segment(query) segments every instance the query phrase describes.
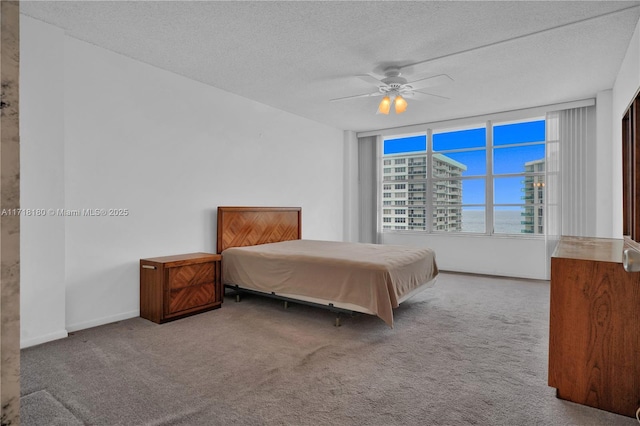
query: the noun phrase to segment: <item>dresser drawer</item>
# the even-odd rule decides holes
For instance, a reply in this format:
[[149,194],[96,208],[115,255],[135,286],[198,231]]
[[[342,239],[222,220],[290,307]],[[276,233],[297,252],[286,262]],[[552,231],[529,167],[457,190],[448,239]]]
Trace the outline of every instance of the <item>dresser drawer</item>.
[[176,267],[168,268],[168,279],[169,289],[171,290],[208,283],[213,283],[215,279],[215,265],[211,262],[207,262],[205,263],[193,264]]

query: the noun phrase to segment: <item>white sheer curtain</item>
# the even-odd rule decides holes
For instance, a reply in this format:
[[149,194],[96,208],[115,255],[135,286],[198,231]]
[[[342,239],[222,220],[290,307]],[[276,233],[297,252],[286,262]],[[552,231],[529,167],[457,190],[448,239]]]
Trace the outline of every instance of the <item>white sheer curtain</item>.
[[381,137],[379,136],[358,137],[358,157],[359,199],[359,242],[368,243],[379,243],[378,208],[378,153]]
[[562,235],[583,236],[593,236],[596,224],[596,175],[595,171],[597,166],[596,151],[596,134],[595,129],[596,119],[594,106],[590,106],[559,111],[558,116],[560,187],[559,195],[560,213],[560,229]]
[[596,153],[595,114],[595,106],[582,107],[551,112],[546,115],[546,183],[545,188],[546,224],[547,271],[550,271],[550,259],[561,235],[580,236],[592,236],[595,231],[596,216],[595,175],[594,170],[597,165]]
[[546,179],[547,221],[547,233],[550,238],[556,238],[561,235],[584,236],[591,236],[595,229],[595,214],[596,208],[595,185],[597,161],[596,157],[595,110],[595,106],[589,106],[547,113],[546,119],[547,131]]

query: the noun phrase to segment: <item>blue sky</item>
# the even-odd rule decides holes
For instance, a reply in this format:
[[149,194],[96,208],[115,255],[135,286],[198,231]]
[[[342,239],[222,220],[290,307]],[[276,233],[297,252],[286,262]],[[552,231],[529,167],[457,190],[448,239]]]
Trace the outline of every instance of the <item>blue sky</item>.
[[[520,173],[524,171],[524,164],[529,161],[545,158],[545,144],[526,146],[504,146],[545,140],[545,120],[526,122],[493,126],[494,162],[494,174],[515,173]],[[435,152],[457,149],[473,149],[469,151],[443,154],[467,166],[467,170],[462,174],[469,177],[486,174],[486,149],[480,149],[486,146],[486,128],[479,128],[437,133],[433,133],[433,148]],[[495,178],[494,193],[494,202],[500,204],[517,204],[522,203],[522,177]],[[384,140],[383,155],[426,151],[426,135],[409,137]],[[463,204],[485,204],[484,179],[473,179],[463,181]]]

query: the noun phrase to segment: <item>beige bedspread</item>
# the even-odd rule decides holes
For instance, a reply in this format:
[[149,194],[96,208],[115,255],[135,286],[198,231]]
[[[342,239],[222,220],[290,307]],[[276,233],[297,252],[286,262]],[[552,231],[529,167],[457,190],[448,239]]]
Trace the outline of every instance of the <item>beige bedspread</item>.
[[433,281],[438,273],[434,252],[430,249],[388,245],[309,240],[293,240],[254,246],[230,248],[223,251],[222,272],[224,284],[231,284],[268,293],[296,295],[336,302],[350,303],[364,308],[384,320],[389,326],[393,326],[393,310],[404,296],[421,286]]

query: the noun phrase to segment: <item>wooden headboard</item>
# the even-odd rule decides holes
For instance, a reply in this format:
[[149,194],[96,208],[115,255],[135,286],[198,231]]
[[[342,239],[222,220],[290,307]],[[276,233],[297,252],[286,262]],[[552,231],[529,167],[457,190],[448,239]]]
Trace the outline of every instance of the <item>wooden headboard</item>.
[[217,252],[222,253],[226,248],[248,246],[297,239],[301,239],[301,208],[297,207],[218,207],[217,216]]

